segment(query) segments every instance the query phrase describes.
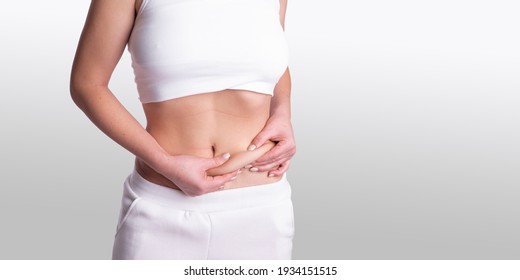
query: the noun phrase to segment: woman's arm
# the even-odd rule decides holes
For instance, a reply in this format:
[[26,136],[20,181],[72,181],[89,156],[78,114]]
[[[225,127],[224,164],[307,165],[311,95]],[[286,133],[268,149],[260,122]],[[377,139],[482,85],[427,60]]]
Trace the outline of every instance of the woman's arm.
[[[272,99],[271,106],[271,116],[276,115],[276,116],[284,118],[290,122],[291,116],[291,107],[290,103],[291,89],[291,78],[288,66],[287,69],[279,80],[277,84],[274,89],[274,95]],[[280,0],[280,24],[285,32],[285,18],[287,7],[287,0]]]
[[221,186],[235,176],[237,172],[230,173],[220,176],[208,176],[205,170],[218,166],[227,160],[226,155],[211,159],[206,159],[189,156],[170,156],[124,107],[111,92],[108,85],[111,76],[124,51],[133,26],[135,15],[135,0],[92,0],[84,28],[78,46],[71,73],[70,88],[72,99],[94,124],[108,136],[123,147],[141,159],[157,171],[172,181],[188,195],[198,195],[217,190]]
[[90,119],[96,126],[112,139],[131,152],[141,157],[145,162],[157,164],[164,156],[165,152],[122,105],[111,92],[108,87],[109,80],[112,73],[123,53],[133,25],[135,12],[133,0],[106,1],[100,0],[93,0],[91,4],[84,28],[78,46],[72,68],[70,85],[71,89],[71,97],[76,104]]
[[[265,141],[270,140],[277,143],[275,147],[255,161],[251,163],[253,170],[262,171],[269,171],[269,176],[281,176],[288,168],[291,159],[296,152],[296,148],[291,121],[291,107],[290,103],[291,89],[291,80],[289,68],[287,68],[275,87],[273,97],[271,101],[270,117],[263,129],[255,138],[252,142],[248,150],[253,150],[262,145]],[[284,30],[285,17],[287,6],[287,0],[280,0],[280,22]]]
[[296,148],[291,121],[290,98],[290,88],[291,84],[289,71],[288,67],[285,73],[280,80],[275,88],[275,92],[271,102],[271,111],[270,116],[263,129],[253,140],[248,150],[254,150],[258,147],[262,146],[266,141],[272,141],[277,144],[272,149],[256,160],[251,163],[249,167],[251,171],[269,171],[268,176],[282,176],[287,170],[290,164],[290,160],[296,152]]

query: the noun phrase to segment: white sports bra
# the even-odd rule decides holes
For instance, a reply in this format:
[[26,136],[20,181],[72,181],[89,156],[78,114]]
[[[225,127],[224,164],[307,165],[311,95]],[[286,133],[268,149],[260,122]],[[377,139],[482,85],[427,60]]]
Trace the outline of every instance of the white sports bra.
[[287,43],[283,29],[280,23],[279,8],[279,0],[143,0],[127,45],[130,52],[140,101],[143,103],[158,102],[191,95],[229,89],[241,89],[272,95],[275,86],[285,71],[289,60]]

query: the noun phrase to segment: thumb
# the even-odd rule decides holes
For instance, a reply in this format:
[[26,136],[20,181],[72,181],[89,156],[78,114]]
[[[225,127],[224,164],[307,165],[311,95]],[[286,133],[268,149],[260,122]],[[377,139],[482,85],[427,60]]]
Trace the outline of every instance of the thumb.
[[207,164],[205,166],[206,169],[210,169],[221,165],[227,161],[230,157],[230,153],[226,153],[219,156],[211,158],[207,160]]
[[247,149],[248,151],[252,151],[261,146],[270,138],[268,133],[264,130],[262,130],[252,141],[250,145]]
[[213,188],[218,188],[222,186],[229,181],[234,180],[235,176],[237,176],[238,171],[234,171],[226,174],[208,177],[209,181],[210,179],[210,184],[212,187]]

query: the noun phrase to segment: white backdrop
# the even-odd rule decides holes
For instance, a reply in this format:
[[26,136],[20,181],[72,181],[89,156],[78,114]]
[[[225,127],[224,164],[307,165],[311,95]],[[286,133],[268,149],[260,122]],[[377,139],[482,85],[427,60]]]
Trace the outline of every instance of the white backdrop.
[[[518,35],[520,4],[513,0],[365,1],[305,1],[289,0],[286,22],[286,33],[290,48],[290,65],[293,81],[293,122],[299,148],[288,174],[292,186],[296,218],[294,259],[517,259],[520,255],[520,206],[518,202],[520,182],[520,39]],[[68,90],[70,66],[89,4],[87,0],[29,1],[8,1],[2,4],[0,58],[1,83],[0,202],[0,259],[110,259],[123,182],[133,165],[133,157],[98,130],[71,101]],[[111,88],[130,111],[144,124],[144,118],[136,92],[127,52],[112,78]]]

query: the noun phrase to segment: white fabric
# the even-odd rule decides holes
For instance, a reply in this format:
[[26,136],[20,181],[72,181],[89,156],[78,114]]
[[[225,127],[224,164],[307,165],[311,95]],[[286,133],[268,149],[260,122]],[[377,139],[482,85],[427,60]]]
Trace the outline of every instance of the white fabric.
[[282,179],[275,183],[219,191],[196,197],[191,197],[178,190],[155,184],[146,180],[134,170],[124,182],[121,209],[116,231],[112,259],[291,259],[294,230],[294,219],[290,185],[284,175]]
[[156,102],[201,93],[230,89],[242,89],[272,95],[275,86],[287,68],[289,58],[287,41],[280,21],[279,0],[144,0],[136,18],[134,27],[128,43],[128,49],[131,54],[135,78],[141,103]]

